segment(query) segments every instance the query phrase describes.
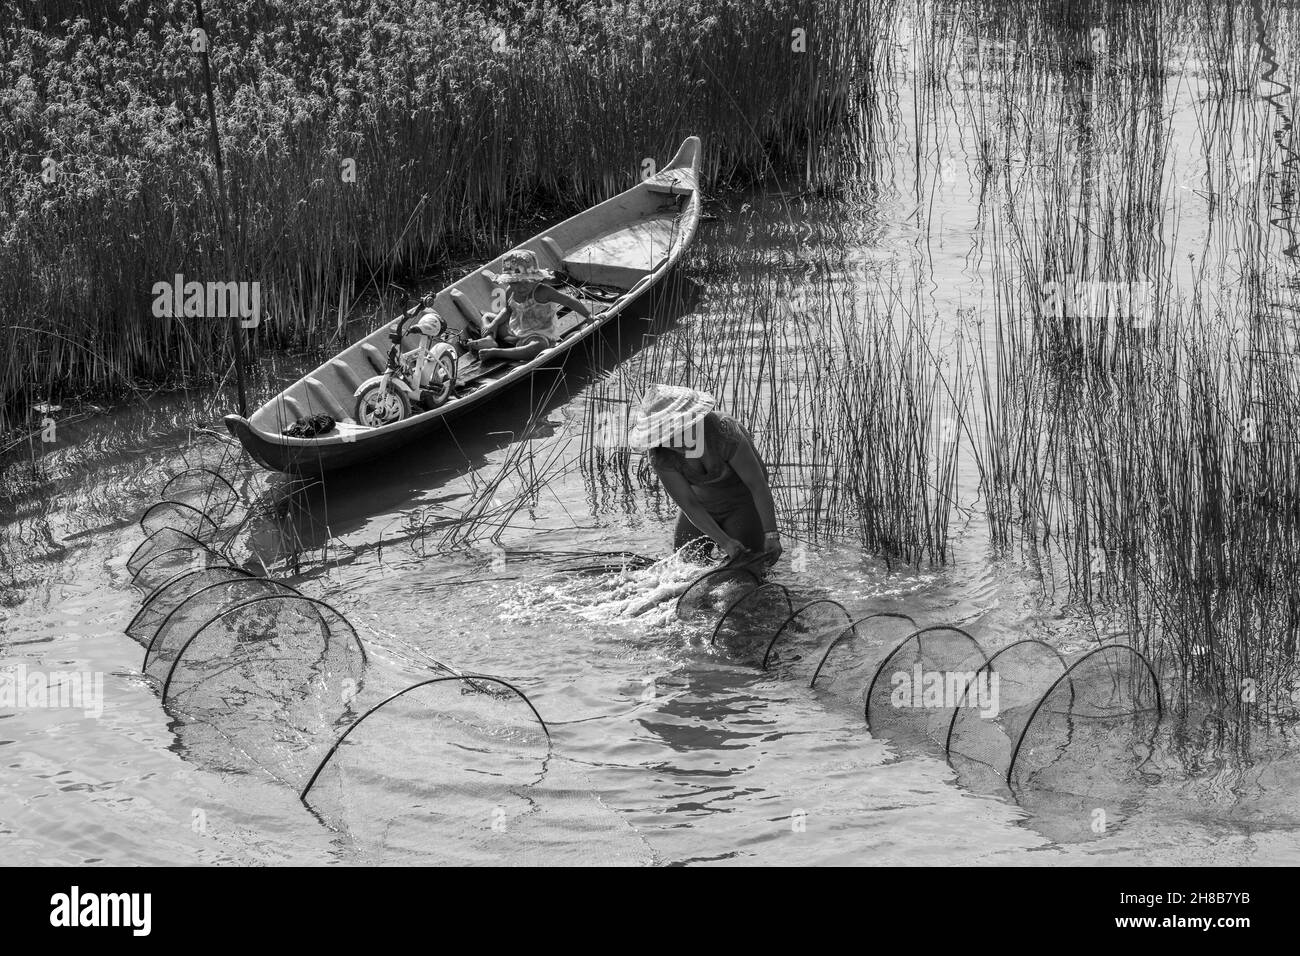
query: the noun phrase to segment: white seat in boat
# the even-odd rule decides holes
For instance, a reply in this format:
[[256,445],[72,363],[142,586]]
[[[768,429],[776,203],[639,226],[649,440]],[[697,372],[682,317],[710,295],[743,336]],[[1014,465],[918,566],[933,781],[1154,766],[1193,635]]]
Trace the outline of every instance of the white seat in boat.
[[579,281],[625,289],[630,288],[643,277],[653,272],[667,257],[678,234],[676,216],[666,216],[641,221],[604,234],[570,251],[563,261],[564,270]]

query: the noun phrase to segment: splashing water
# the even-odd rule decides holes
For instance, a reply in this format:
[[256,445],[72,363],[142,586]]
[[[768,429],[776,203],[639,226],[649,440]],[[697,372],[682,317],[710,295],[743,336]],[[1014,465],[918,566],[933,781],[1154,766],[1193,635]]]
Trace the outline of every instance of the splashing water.
[[629,565],[620,569],[572,570],[549,575],[543,580],[524,587],[503,608],[502,619],[517,622],[552,619],[556,613],[565,613],[585,620],[604,623],[634,621],[650,627],[666,626],[676,621],[675,602],[712,565],[700,562],[685,548],[664,558],[644,566]]

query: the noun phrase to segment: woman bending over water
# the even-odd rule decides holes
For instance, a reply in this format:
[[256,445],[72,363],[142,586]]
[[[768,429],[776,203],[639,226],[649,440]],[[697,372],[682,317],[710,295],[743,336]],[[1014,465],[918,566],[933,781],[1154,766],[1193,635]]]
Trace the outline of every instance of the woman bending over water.
[[674,537],[675,550],[695,541],[715,544],[731,559],[748,552],[763,554],[768,565],[778,560],[782,548],[768,476],[748,431],[737,421],[716,411],[712,395],[684,387],[650,385],[637,411],[629,441],[633,450],[646,451],[665,490],[681,509]]

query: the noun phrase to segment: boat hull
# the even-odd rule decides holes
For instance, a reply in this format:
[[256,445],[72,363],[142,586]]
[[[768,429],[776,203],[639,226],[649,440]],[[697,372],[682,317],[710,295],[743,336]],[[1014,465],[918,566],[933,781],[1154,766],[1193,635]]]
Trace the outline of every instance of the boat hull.
[[[418,440],[436,440],[437,433],[448,423],[513,390],[515,386],[528,382],[536,375],[553,372],[564,365],[574,353],[574,341],[559,355],[550,352],[550,361],[541,367],[533,368],[472,401],[458,403],[439,415],[425,415],[410,419],[411,426],[397,431],[377,430],[373,437],[328,443],[306,439],[271,441],[251,426],[248,420],[236,414],[225,415],[224,422],[229,432],[238,439],[253,459],[267,469],[297,475],[315,475],[346,468],[388,455]],[[615,318],[592,327],[593,333],[619,320]]]
[[[623,290],[609,307],[588,318],[579,312],[567,313],[562,341],[530,360],[489,370],[468,381],[447,404],[384,426],[369,428],[357,424],[352,417],[355,387],[383,369],[382,357],[387,348],[388,324],[381,327],[302,378],[246,418],[227,415],[224,424],[257,462],[269,469],[296,474],[316,474],[347,467],[388,454],[430,434],[540,372],[562,366],[577,345],[611,323],[671,274],[694,236],[700,213],[698,170],[701,153],[699,138],[689,137],[664,169],[628,190],[552,227],[515,248],[532,250],[543,264],[570,278],[579,297],[583,283]],[[487,277],[502,267],[501,256],[436,294],[432,303],[453,331],[475,331],[495,299],[495,284]],[[303,417],[327,414],[337,423],[335,429],[318,436],[301,438],[284,435],[284,428]]]

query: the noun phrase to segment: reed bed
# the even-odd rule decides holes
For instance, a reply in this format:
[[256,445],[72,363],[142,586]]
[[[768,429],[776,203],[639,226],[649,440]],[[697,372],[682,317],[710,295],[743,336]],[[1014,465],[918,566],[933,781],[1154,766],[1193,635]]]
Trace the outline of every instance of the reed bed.
[[224,322],[154,318],[151,309],[155,281],[260,281],[264,322],[249,339],[255,350],[290,342],[317,346],[337,336],[362,296],[423,275],[453,255],[492,255],[533,216],[572,212],[633,184],[647,159],[663,161],[688,134],[703,132],[710,186],[742,182],[788,167],[811,178],[830,174],[861,132],[854,90],[869,71],[892,0],[793,0],[760,6],[708,0],[499,3],[488,5],[442,0],[248,0],[206,6],[220,135],[227,168],[229,240],[222,249],[217,225],[221,195],[209,147],[199,57],[192,51],[193,0],[53,1],[10,12],[0,26],[0,327],[0,433],[22,422],[28,403],[155,382],[190,384],[218,380],[230,364]]
[[1294,51],[1268,45],[1296,35],[1296,11],[1265,1],[1251,5],[1094,5],[1073,37],[1037,7],[966,44],[979,80],[968,119],[998,160],[989,184],[988,245],[1010,253],[994,259],[992,317],[979,342],[978,459],[992,542],[1001,549],[1016,546],[1059,598],[1090,611],[1158,662],[1181,707],[1216,714],[1239,740],[1253,725],[1296,717],[1300,599],[1294,581],[1300,557],[1300,397],[1294,245],[1296,158],[1290,132],[1295,98],[1256,94],[1262,76],[1281,89],[1295,89]]

